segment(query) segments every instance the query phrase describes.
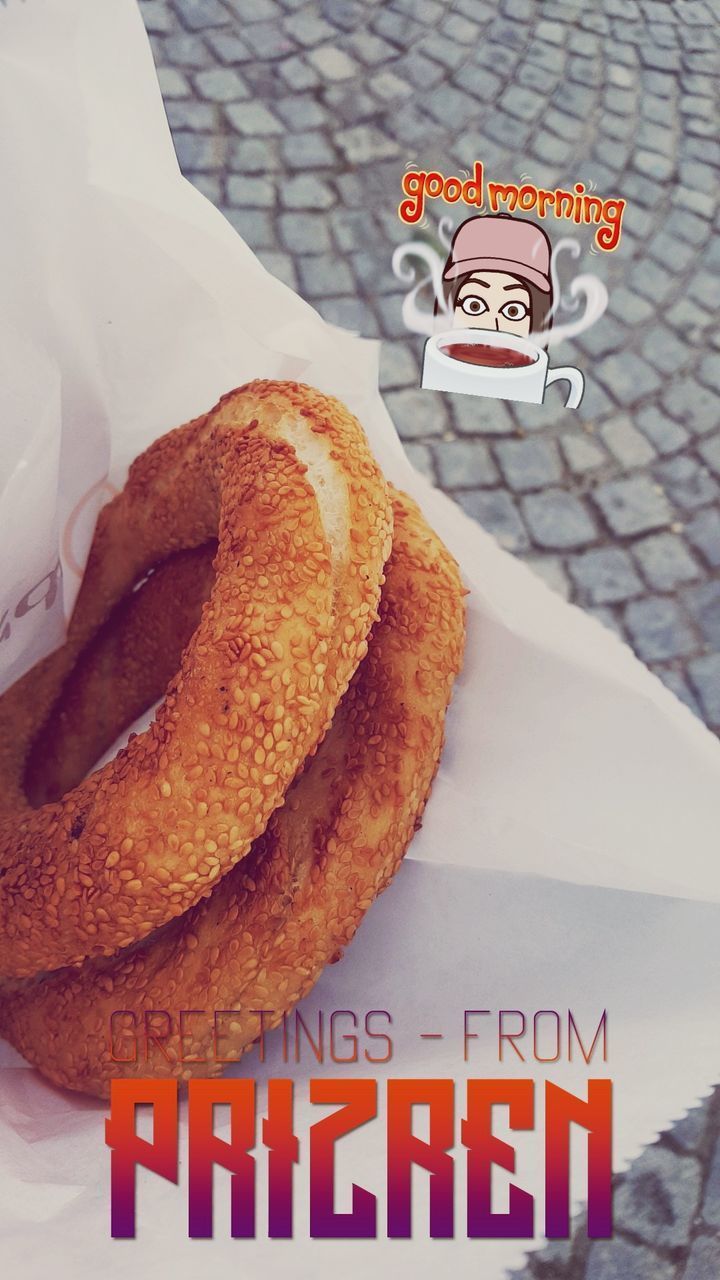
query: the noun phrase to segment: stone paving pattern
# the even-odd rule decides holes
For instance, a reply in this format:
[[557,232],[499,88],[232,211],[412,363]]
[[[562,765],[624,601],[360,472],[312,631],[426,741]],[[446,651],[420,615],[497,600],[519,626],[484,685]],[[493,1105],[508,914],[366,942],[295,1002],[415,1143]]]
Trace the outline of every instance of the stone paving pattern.
[[[266,265],[335,322],[383,340],[380,385],[414,463],[560,592],[618,631],[670,687],[715,730],[720,730],[720,338],[716,324],[720,273],[718,97],[719,0],[211,0],[141,0],[181,166],[188,177],[218,205]],[[551,387],[541,408],[419,390],[422,339],[408,334],[401,319],[402,288],[390,270],[391,249],[409,236],[395,214],[406,163],[447,173],[469,168],[477,157],[490,178],[562,187],[579,180],[629,201],[618,251],[583,259],[609,285],[610,309],[596,326],[554,350],[553,364],[576,364],[586,372],[587,390],[579,411],[564,411],[558,387]],[[621,1181],[616,1200],[618,1231],[613,1242],[551,1247],[529,1263],[522,1280],[716,1280],[720,1275],[720,1103],[716,1098],[646,1151]],[[458,221],[457,208],[432,203],[431,221],[445,211]],[[549,221],[551,239],[568,230]]]

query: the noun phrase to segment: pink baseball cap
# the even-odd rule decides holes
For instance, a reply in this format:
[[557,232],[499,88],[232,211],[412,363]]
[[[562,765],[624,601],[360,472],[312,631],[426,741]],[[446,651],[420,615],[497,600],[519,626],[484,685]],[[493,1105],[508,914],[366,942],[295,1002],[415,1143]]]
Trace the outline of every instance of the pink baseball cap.
[[550,292],[550,243],[544,231],[535,223],[506,214],[473,217],[460,226],[454,236],[451,252],[452,260],[444,274],[444,279],[452,279],[484,268],[521,276],[544,292]]

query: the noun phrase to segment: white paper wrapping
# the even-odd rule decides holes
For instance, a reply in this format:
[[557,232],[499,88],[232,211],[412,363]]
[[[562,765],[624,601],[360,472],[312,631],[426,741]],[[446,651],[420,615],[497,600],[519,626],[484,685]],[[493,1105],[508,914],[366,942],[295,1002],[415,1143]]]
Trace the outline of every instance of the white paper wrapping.
[[[449,717],[448,743],[425,821],[396,884],[373,909],[344,961],[324,975],[307,1008],[391,1009],[399,1030],[393,1074],[463,1075],[461,1034],[463,1008],[608,1010],[611,1052],[605,1071],[616,1081],[615,1165],[620,1166],[710,1087],[720,1062],[720,1022],[716,1015],[720,952],[720,871],[717,849],[720,744],[611,634],[558,597],[411,470],[377,391],[377,347],[330,327],[286,287],[269,276],[225,220],[179,173],[142,24],[132,0],[11,0],[0,12],[0,161],[4,190],[0,227],[0,406],[0,527],[3,569],[0,595],[0,689],[58,643],[76,595],[97,509],[138,451],[163,431],[208,408],[228,389],[255,376],[301,378],[341,397],[357,412],[389,477],[413,494],[460,561],[470,594],[467,660]],[[463,1242],[461,1212],[456,1242],[428,1245],[420,1198],[416,1241],[335,1246],[308,1242],[301,1226],[293,1244],[230,1242],[222,1203],[214,1242],[188,1242],[182,1192],[150,1177],[140,1180],[140,1234],[134,1242],[109,1239],[108,1151],[103,1144],[103,1108],[51,1090],[5,1046],[0,1068],[0,1237],[4,1259],[24,1275],[194,1274],[207,1262],[252,1276],[314,1276],[331,1264],[343,1275],[429,1275],[447,1263],[491,1280],[521,1258],[526,1242]],[[377,1190],[384,1159],[371,1134],[357,1138],[339,1168]],[[523,1187],[537,1190],[542,1172],[540,1140],[528,1135],[517,1140]],[[474,1075],[503,1074],[490,1043],[467,1066]],[[551,1076],[581,1093],[588,1072],[564,1065]],[[447,1030],[443,1044],[419,1040],[421,1030]],[[541,1198],[538,1190],[537,1239],[542,1240]],[[530,1062],[522,1074],[543,1074]]]

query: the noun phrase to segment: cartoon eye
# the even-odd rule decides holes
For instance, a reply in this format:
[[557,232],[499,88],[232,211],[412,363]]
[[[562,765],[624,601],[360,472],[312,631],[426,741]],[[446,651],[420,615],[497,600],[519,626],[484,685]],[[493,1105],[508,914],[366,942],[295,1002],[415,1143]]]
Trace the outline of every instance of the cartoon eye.
[[502,315],[507,319],[511,321],[520,321],[524,319],[529,315],[530,309],[526,303],[521,301],[516,300],[514,301],[508,301],[500,310]]
[[476,295],[471,295],[464,298],[461,303],[461,308],[467,315],[477,316],[485,313],[488,309],[486,302],[480,297]]

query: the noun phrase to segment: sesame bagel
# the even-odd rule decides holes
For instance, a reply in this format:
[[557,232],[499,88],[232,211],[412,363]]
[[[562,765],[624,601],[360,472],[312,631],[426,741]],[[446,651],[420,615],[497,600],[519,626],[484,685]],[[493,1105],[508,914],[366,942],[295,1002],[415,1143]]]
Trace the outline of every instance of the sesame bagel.
[[[22,679],[0,701],[0,977],[25,977],[125,948],[190,908],[248,852],[306,757],[317,745],[367,648],[391,537],[391,513],[387,490],[358,421],[337,401],[296,383],[255,382],[224,397],[212,412],[157,440],[131,467],[127,485],[100,515],[83,583],[65,645]],[[24,788],[26,762],[69,672],[119,600],[163,558],[217,538],[212,590],[152,724],[109,763],[60,798],[33,809]]]
[[[258,1034],[257,1009],[268,1011],[265,1027],[275,1026],[350,941],[370,904],[392,878],[419,822],[441,754],[447,705],[462,658],[464,635],[463,591],[456,564],[409,498],[396,494],[394,541],[377,623],[371,635],[369,651],[338,708],[330,730],[247,857],[220,881],[208,898],[148,938],[111,959],[88,960],[83,966],[35,979],[0,1004],[0,1031],[55,1084],[106,1097],[114,1076],[160,1074],[181,1077],[216,1074],[222,1069],[211,1048],[212,1027],[193,1033],[194,1019],[184,1031],[182,1055],[175,1035],[151,1061],[114,1062],[109,1040],[110,1017],[119,1009],[142,1018],[148,1010],[238,1010],[224,1021],[222,1057],[240,1058]],[[198,606],[204,588],[202,563],[186,561],[167,564],[117,623],[123,652],[154,602],[181,592]],[[147,659],[161,674],[166,658],[159,650]],[[114,1047],[115,1058],[129,1057],[120,1035]],[[62,746],[62,720],[54,725]]]

